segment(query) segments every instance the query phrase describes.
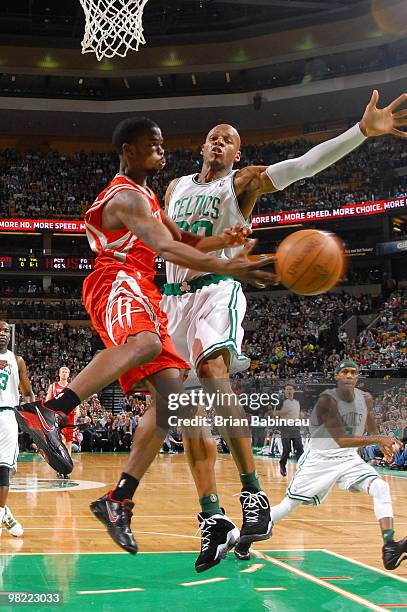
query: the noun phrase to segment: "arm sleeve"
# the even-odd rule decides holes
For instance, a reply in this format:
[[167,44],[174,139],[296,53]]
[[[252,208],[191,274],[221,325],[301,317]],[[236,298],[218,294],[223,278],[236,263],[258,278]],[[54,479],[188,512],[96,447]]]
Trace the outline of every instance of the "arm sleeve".
[[359,124],[357,124],[337,137],[319,144],[300,157],[280,162],[269,166],[265,171],[273,183],[276,189],[282,190],[291,184],[302,179],[313,176],[335,163],[361,145],[366,139],[360,129]]

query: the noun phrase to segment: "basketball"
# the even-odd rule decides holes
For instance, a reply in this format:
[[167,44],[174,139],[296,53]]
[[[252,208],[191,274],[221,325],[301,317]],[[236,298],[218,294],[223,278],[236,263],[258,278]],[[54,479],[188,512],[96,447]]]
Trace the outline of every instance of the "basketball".
[[276,268],[283,285],[295,293],[302,295],[317,295],[327,291],[336,285],[344,273],[346,260],[343,247],[339,239],[332,233],[313,229],[296,231],[284,239],[277,249],[276,258]]

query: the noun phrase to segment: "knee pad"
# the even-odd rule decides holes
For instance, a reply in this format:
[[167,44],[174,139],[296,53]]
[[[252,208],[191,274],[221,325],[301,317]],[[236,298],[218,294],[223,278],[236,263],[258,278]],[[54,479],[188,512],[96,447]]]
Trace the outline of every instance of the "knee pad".
[[380,478],[376,478],[370,485],[368,489],[369,494],[373,497],[374,503],[374,511],[377,519],[379,520],[383,518],[393,518],[392,500],[391,499],[390,488],[387,482]]
[[370,484],[368,490],[369,494],[373,497],[379,497],[383,501],[391,501],[390,487],[389,487],[388,483],[381,478],[375,478]]
[[0,466],[0,487],[7,487],[9,486],[10,478],[10,468],[4,466]]

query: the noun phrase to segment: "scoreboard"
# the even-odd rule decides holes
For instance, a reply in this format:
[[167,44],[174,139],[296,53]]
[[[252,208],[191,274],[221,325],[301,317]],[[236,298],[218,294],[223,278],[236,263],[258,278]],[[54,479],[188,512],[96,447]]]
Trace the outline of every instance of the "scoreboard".
[[90,258],[64,257],[40,256],[0,256],[0,269],[6,269],[20,271],[59,271],[63,270],[70,271],[89,271],[93,270],[94,264],[94,259]]
[[[43,256],[16,256],[0,256],[0,270],[30,271],[47,272],[58,272],[62,271],[73,272],[88,272],[94,270],[94,258],[63,257]],[[161,257],[156,257],[156,271],[164,271],[164,261]]]

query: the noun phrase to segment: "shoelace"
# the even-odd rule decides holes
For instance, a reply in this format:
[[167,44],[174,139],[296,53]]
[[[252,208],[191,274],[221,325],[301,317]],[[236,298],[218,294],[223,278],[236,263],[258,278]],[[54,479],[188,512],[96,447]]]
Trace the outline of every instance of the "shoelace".
[[242,502],[243,509],[244,513],[244,521],[248,523],[253,523],[257,522],[260,510],[267,510],[269,506],[267,501],[261,493],[261,492],[254,493],[247,491],[243,491],[240,495]]
[[407,559],[406,551],[402,549],[403,550],[399,551],[400,544],[403,548],[404,542],[407,538],[406,539],[399,542],[394,542],[394,546],[392,552],[394,554],[400,555],[396,564],[394,567],[394,569],[398,567],[403,561]]
[[124,500],[124,502],[120,502],[113,500],[109,497],[109,501],[118,504],[119,507],[118,512],[119,515],[122,520],[128,520],[129,525],[130,525],[133,514],[132,510],[134,506],[134,502],[132,504],[130,500]]
[[197,530],[196,535],[201,529],[201,552],[205,552],[208,548],[210,544],[210,531],[212,527],[216,525],[216,520],[211,517],[202,519],[199,525],[199,529]]
[[130,525],[133,514],[132,510],[132,506],[126,504],[122,504],[121,507],[121,511],[122,517],[126,518],[128,520],[129,524]]
[[4,514],[3,523],[9,528],[11,528],[17,524],[17,522],[11,512],[7,507]]

